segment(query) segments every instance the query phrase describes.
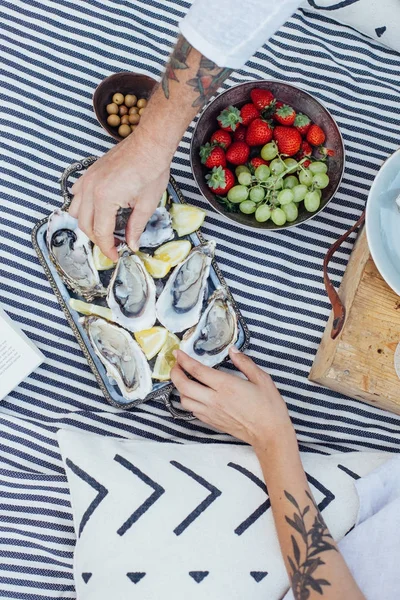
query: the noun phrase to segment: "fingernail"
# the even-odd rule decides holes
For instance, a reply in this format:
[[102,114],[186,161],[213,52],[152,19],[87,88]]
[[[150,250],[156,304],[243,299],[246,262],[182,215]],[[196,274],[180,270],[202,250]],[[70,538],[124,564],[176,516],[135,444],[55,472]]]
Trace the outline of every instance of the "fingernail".
[[240,353],[240,351],[235,345],[231,347],[230,350],[231,353],[238,354]]
[[173,355],[176,359],[178,356],[178,351],[177,350],[173,350]]
[[127,242],[130,249],[134,252],[138,251],[139,249],[138,243],[136,241],[132,240],[131,240]]

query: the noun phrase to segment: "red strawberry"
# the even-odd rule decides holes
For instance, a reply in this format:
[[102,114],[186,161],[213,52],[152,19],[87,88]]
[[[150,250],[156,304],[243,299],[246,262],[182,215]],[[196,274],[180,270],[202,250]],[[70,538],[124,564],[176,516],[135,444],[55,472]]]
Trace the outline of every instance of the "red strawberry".
[[284,103],[280,101],[276,101],[275,104],[275,110],[277,110],[283,107],[284,105]]
[[253,103],[259,111],[261,111],[274,105],[275,101],[274,95],[270,91],[266,89],[255,88],[250,92],[251,99]]
[[276,121],[283,125],[287,126],[291,126],[295,122],[296,114],[293,108],[287,104],[283,104],[283,106],[279,107],[275,112],[274,116]]
[[335,151],[333,149],[329,149],[325,147],[321,147],[318,149],[321,155],[322,154],[324,156],[329,156],[331,157],[335,155]]
[[309,117],[307,115],[300,113],[299,112],[296,116],[294,123],[294,127],[298,130],[301,135],[304,136],[306,135],[311,125],[311,121]]
[[221,129],[219,129],[213,133],[210,139],[210,142],[216,144],[220,146],[226,150],[232,142],[231,136],[228,132]]
[[247,162],[250,153],[250,149],[248,145],[244,142],[233,142],[229,148],[226,154],[226,159],[231,163],[235,165],[241,165]]
[[254,104],[250,103],[248,103],[243,106],[240,112],[240,116],[242,117],[242,123],[244,126],[248,126],[254,119],[259,117],[260,113],[258,109],[256,108]]
[[261,165],[268,165],[269,163],[260,157],[255,157],[250,160],[250,165],[252,165],[254,169]]
[[276,141],[278,146],[279,152],[288,156],[294,156],[299,150],[301,145],[302,139],[300,133],[293,127],[279,126],[274,128],[274,138]]
[[219,195],[223,195],[227,193],[231,189],[235,183],[235,175],[228,169],[220,166],[218,167],[214,167],[210,173],[206,175],[207,184],[214,193]]
[[263,145],[271,141],[273,134],[273,130],[270,124],[259,117],[251,122],[247,130],[246,137],[246,141],[249,146]]
[[305,160],[303,164],[302,162],[302,164],[304,168],[308,168],[311,163],[311,160],[306,160],[306,162]]
[[201,159],[201,161],[206,167],[211,168],[218,166],[226,166],[226,159],[224,150],[219,146],[207,143],[201,147],[199,152]]
[[238,125],[242,120],[239,109],[231,105],[230,105],[220,113],[220,114],[217,118],[218,123],[223,130],[228,131],[235,131]]
[[312,154],[312,148],[310,144],[305,140],[303,140],[301,144],[300,150],[297,156],[297,159],[300,160],[306,156],[311,156]]
[[311,125],[307,133],[307,134],[306,138],[309,143],[314,146],[319,146],[323,144],[326,138],[325,134],[321,128],[317,125],[313,124],[314,125]]
[[234,136],[234,141],[245,141],[246,133],[247,129],[243,125],[239,125],[234,133],[233,138]]

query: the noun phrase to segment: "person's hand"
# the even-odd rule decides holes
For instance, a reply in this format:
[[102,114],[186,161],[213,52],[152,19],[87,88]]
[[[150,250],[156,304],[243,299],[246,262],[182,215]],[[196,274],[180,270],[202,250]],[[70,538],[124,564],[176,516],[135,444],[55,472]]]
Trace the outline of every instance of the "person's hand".
[[[192,412],[197,418],[221,431],[225,432],[252,445],[257,449],[263,448],[280,436],[294,432],[285,403],[270,376],[255,364],[250,358],[233,347],[230,351],[230,357],[235,366],[245,375],[245,379],[204,366],[181,351],[176,351],[177,362],[171,372],[172,381],[180,393],[183,407]],[[185,372],[191,375],[196,381],[189,379]]]
[[139,238],[148,220],[155,210],[168,183],[169,177],[169,170],[174,148],[169,149],[152,139],[150,133],[141,123],[140,128],[94,163],[88,170],[72,187],[74,197],[69,210],[70,214],[78,219],[79,226],[107,257],[115,261],[118,259],[114,236],[116,214],[119,208],[133,208],[126,230],[126,240],[132,250],[136,250]]

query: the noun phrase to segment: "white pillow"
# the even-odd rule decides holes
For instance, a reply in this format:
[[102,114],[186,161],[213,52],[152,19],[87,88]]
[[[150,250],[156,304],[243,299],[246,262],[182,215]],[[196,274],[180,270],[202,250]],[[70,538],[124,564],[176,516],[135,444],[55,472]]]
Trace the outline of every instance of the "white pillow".
[[[57,434],[70,486],[75,529],[78,537],[74,561],[74,576],[79,600],[129,600],[136,598],[143,600],[241,600],[245,598],[271,600],[281,598],[289,585],[282,559],[259,463],[250,447],[233,445],[206,444],[184,445],[120,440],[62,430]],[[342,538],[355,522],[358,506],[353,477],[366,474],[385,460],[387,455],[372,453],[351,453],[328,456],[306,454],[302,456],[312,491],[335,538]]]

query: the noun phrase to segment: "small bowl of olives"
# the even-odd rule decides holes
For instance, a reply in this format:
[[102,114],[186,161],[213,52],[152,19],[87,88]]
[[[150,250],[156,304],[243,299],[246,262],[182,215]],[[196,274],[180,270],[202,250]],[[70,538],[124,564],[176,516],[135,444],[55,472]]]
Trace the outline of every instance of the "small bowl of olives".
[[121,72],[112,75],[104,79],[97,87],[93,96],[93,105],[96,116],[102,127],[116,140],[120,141],[129,136],[135,129],[139,125],[141,116],[146,109],[147,103],[153,89],[156,83],[154,79],[146,75],[128,72]]

